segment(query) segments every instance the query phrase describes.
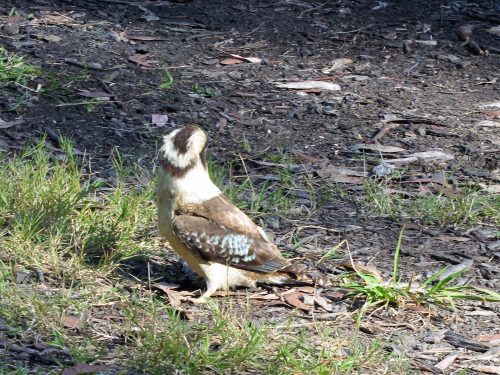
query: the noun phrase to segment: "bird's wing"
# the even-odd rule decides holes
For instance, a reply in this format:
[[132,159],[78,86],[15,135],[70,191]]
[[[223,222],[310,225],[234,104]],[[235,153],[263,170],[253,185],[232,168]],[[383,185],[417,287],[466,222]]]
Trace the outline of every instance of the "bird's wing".
[[195,205],[186,205],[179,209],[177,213],[201,217],[205,218],[226,228],[230,229],[238,234],[243,234],[250,237],[263,240],[269,242],[263,230],[258,226],[244,213],[223,196],[220,195]]
[[189,249],[198,253],[207,260],[250,271],[259,272],[271,272],[285,269],[291,265],[281,254],[276,246],[262,239],[251,237],[218,224],[204,217],[185,215],[179,215],[174,218],[172,225],[174,232],[181,242]]

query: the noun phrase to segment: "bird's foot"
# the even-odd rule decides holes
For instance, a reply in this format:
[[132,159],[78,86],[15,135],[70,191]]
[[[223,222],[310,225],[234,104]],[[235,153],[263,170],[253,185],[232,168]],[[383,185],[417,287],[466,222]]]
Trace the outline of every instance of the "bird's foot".
[[206,304],[210,298],[211,297],[206,297],[202,295],[203,296],[201,296],[197,298],[190,298],[190,301],[196,304]]
[[208,303],[211,299],[211,295],[216,291],[211,291],[207,290],[207,291],[203,293],[200,297],[196,298],[190,298],[191,302],[198,304],[204,304]]

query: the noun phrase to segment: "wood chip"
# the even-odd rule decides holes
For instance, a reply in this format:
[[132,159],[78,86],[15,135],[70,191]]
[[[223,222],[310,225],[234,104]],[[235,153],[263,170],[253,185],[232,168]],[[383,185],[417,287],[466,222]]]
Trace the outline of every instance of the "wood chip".
[[479,342],[472,339],[463,335],[456,333],[452,331],[447,331],[445,334],[445,340],[452,345],[459,348],[465,348],[474,351],[481,352],[485,352],[489,350],[490,346]]
[[312,90],[316,89],[322,91],[338,91],[342,88],[337,84],[329,82],[319,81],[301,81],[299,82],[275,83],[276,87],[281,88],[287,89],[308,90]]
[[356,144],[350,147],[351,152],[352,151],[363,150],[367,150],[384,153],[398,153],[406,151],[404,148],[393,146],[386,146],[378,144]]
[[221,64],[225,65],[229,65],[234,64],[245,62],[254,63],[261,63],[262,59],[261,58],[253,57],[246,57],[235,54],[232,54],[222,50],[218,50],[221,52],[229,56],[230,57],[226,59],[221,61]]
[[439,160],[453,160],[455,159],[453,155],[440,151],[424,151],[426,152],[421,152],[409,154],[408,157],[415,157],[420,160],[430,160],[434,161]]
[[7,129],[16,125],[22,124],[25,121],[21,119],[20,119],[9,121],[5,121],[0,118],[0,129]]
[[106,92],[98,91],[91,92],[89,91],[82,91],[77,94],[80,96],[86,97],[93,98],[104,101],[104,100],[108,100],[115,95]]
[[478,127],[486,127],[499,128],[500,126],[500,121],[486,120],[483,120],[476,122],[474,125]]
[[103,68],[102,64],[101,64],[97,62],[83,62],[75,59],[69,58],[65,58],[64,60],[66,63],[80,67],[83,67],[94,70],[102,70]]
[[145,35],[128,35],[127,33],[126,38],[131,40],[150,41],[164,41],[168,40],[168,38],[163,36]]

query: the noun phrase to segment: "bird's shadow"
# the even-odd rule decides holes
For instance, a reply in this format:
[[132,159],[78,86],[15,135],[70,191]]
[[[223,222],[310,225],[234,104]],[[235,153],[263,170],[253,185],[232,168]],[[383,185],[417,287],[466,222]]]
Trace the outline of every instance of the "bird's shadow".
[[192,272],[182,260],[176,259],[165,251],[165,256],[149,255],[144,255],[135,257],[122,262],[121,272],[122,278],[135,282],[139,282],[145,285],[155,286],[155,284],[165,284],[175,288],[178,291],[187,291],[192,292],[205,289],[205,281]]

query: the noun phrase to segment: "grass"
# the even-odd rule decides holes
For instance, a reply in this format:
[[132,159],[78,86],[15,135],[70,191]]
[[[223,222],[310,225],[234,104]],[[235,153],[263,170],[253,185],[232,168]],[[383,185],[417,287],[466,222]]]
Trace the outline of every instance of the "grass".
[[[400,374],[408,365],[404,359],[395,358],[385,351],[383,341],[366,342],[350,334],[347,339],[342,332],[321,322],[305,328],[290,321],[284,325],[255,320],[250,301],[237,306],[231,302],[223,307],[215,301],[198,317],[188,317],[165,302],[165,298],[150,289],[150,279],[143,280],[131,267],[134,263],[146,270],[145,254],[163,254],[163,248],[155,230],[154,180],[141,168],[129,164],[116,153],[114,160],[116,180],[103,182],[91,174],[88,159],[75,155],[69,142],[63,139],[64,158],[56,158],[41,143],[17,155],[0,155],[0,318],[14,329],[17,343],[37,341],[67,350],[76,362],[90,363],[102,359],[124,373],[135,372],[153,374],[176,372],[188,374],[256,372],[274,374],[293,374],[298,373],[325,374],[384,369]],[[7,358],[0,366],[0,373],[27,373],[29,368],[19,369],[17,363],[10,365]],[[70,328],[66,322],[70,316],[78,322],[78,328]],[[29,274],[28,282],[18,282],[21,274]],[[60,365],[53,365],[53,373],[60,373]],[[2,340],[10,340],[0,331]]]
[[162,75],[163,81],[159,86],[160,89],[170,89],[175,83],[175,81],[169,70],[166,68],[164,68],[162,72]]
[[29,88],[29,82],[40,74],[40,68],[27,62],[25,57],[9,52],[5,48],[0,45],[0,92],[8,96],[6,102],[10,104],[9,110],[14,111],[18,111],[24,102],[31,96],[31,92],[37,92],[38,89]]
[[[424,305],[434,305],[455,308],[455,300],[469,300],[493,302],[500,302],[500,293],[488,289],[468,285],[459,281],[460,277],[467,271],[468,267],[463,267],[447,274],[448,266],[437,271],[427,279],[420,283],[415,280],[403,281],[399,273],[399,256],[402,243],[404,225],[399,236],[394,256],[392,278],[384,281],[378,274],[361,271],[353,264],[354,274],[347,275],[340,287],[346,288],[351,296],[362,298],[365,302],[358,315],[358,323],[365,312],[370,308],[381,305],[390,305],[397,306],[409,303]],[[329,258],[328,252],[322,259]],[[335,247],[332,251],[336,251]]]
[[451,193],[449,189],[439,191],[435,194],[410,196],[403,192],[390,192],[388,181],[378,182],[374,180],[368,180],[364,186],[365,197],[363,198],[365,205],[371,212],[379,215],[388,216],[395,220],[411,220],[422,224],[443,226],[452,225],[465,225],[485,223],[500,225],[500,195],[482,191],[478,188],[469,186],[460,187]]
[[[331,186],[324,182],[317,186],[306,172],[297,172],[285,166],[290,165],[298,165],[292,155],[286,153],[279,148],[276,152],[270,154],[265,157],[266,161],[277,165],[265,179],[263,174],[249,173],[246,161],[242,158],[232,161],[221,166],[209,160],[209,172],[216,185],[220,188],[228,198],[253,218],[265,215],[276,215],[286,217],[294,216],[291,210],[296,205],[301,193],[309,202],[308,213],[312,214],[318,205],[330,199],[333,194]],[[301,210],[300,214],[303,218],[305,214]],[[241,172],[236,172],[237,166]],[[299,194],[298,198],[293,194]]]
[[[278,327],[268,323],[253,323],[247,316],[239,314],[231,307],[222,308],[214,302],[209,309],[211,324],[197,324],[189,326],[175,313],[164,314],[162,320],[141,327],[133,339],[138,345],[138,354],[134,361],[138,370],[150,374],[160,374],[177,371],[187,374],[198,374],[203,373],[224,374],[243,373],[290,374],[303,373],[314,374],[351,373],[362,368],[381,368],[381,359],[388,360],[393,357],[385,352],[383,342],[375,340],[372,344],[364,344],[356,338],[351,337],[349,342],[333,328],[325,328],[324,324],[319,324],[313,328],[315,340],[311,340],[311,332],[291,324]],[[408,365],[402,361],[395,361],[386,368],[401,369]],[[168,307],[163,307],[163,311],[168,311]]]
[[199,83],[195,83],[192,87],[192,92],[199,95],[203,96],[207,98],[210,98],[214,96],[214,92],[212,88],[210,87],[202,87]]
[[37,67],[28,63],[24,57],[13,53],[8,52],[5,48],[0,46],[0,82],[13,82],[25,86],[27,85],[29,81],[39,75],[40,69]]

